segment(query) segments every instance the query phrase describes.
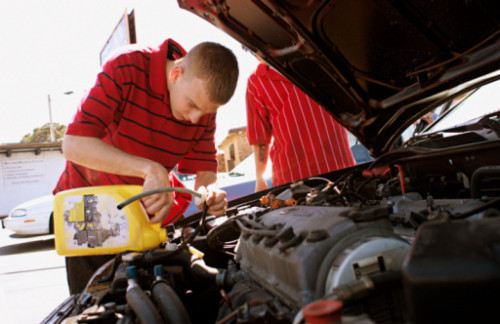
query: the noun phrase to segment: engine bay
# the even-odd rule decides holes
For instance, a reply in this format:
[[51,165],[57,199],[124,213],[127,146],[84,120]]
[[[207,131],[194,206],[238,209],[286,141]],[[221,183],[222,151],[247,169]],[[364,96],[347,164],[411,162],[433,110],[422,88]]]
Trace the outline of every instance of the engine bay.
[[500,287],[500,225],[498,208],[500,203],[500,161],[494,150],[499,148],[498,140],[440,149],[425,147],[409,147],[386,154],[370,163],[277,187],[232,201],[225,217],[215,218],[200,212],[168,227],[168,240],[159,247],[142,252],[128,251],[119,254],[95,273],[82,293],[70,297],[45,319],[44,323],[69,322],[74,323],[307,323],[322,320],[343,323],[393,323],[466,322],[490,319],[496,315],[497,292]]

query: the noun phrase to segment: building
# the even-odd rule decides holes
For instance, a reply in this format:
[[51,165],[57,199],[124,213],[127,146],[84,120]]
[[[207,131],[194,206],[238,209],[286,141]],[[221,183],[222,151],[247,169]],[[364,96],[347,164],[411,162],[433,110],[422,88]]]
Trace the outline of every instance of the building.
[[0,145],[0,217],[6,217],[11,209],[21,203],[32,199],[51,194],[64,168],[66,160],[64,158],[61,147],[62,142],[54,142],[50,143],[27,143]]
[[219,172],[229,172],[242,161],[252,153],[252,147],[248,144],[247,135],[247,130],[246,126],[238,128],[230,129],[225,139],[218,145],[218,149],[224,151],[223,155],[218,157],[219,163]]

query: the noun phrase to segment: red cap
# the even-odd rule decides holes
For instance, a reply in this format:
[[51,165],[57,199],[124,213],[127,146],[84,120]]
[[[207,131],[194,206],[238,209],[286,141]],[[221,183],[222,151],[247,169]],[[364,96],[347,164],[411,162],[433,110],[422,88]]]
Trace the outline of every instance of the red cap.
[[323,323],[332,323],[339,320],[342,316],[343,303],[338,300],[322,300],[313,302],[303,307],[302,311],[304,319],[307,324]]

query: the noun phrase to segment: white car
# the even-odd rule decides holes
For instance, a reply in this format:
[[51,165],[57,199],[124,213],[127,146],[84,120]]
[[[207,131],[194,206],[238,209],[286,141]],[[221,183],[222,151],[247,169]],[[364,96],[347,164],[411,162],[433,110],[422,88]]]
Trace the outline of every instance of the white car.
[[43,234],[48,234],[53,233],[53,223],[52,219],[53,211],[53,195],[47,195],[24,202],[18,205],[11,210],[7,218],[3,219],[3,223],[5,228],[22,235]]

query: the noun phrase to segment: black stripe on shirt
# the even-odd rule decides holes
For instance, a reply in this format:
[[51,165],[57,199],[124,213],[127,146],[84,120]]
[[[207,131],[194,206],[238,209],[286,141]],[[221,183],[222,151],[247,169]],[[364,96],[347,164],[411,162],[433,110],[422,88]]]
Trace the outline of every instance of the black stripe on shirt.
[[70,164],[72,167],[80,176],[89,186],[93,186],[92,185],[84,176],[78,168],[73,162],[70,162]]
[[120,65],[116,66],[115,70],[126,68],[132,67],[145,74],[148,79],[150,77],[145,69],[143,69],[135,64],[130,63],[132,64],[128,64]]
[[115,174],[116,177],[121,181],[123,182],[121,183],[128,184],[129,184],[129,182],[124,180],[124,179],[119,176],[120,175]]
[[207,125],[199,124],[186,124],[176,120],[168,117],[162,114],[159,114],[151,111],[146,108],[139,105],[131,101],[125,99],[125,102],[128,104],[132,105],[149,113],[150,114],[164,119],[186,127],[207,127]]
[[136,52],[138,53],[145,59],[149,61],[150,61],[150,57],[143,52],[141,51]]
[[142,128],[146,129],[155,133],[158,133],[169,137],[179,141],[188,142],[192,142],[192,139],[186,139],[177,137],[170,134],[166,132],[154,129],[141,124],[140,123],[136,121],[123,116],[122,119],[135,124]]
[[75,123],[82,124],[86,124],[93,125],[95,124],[89,121],[75,121]]
[[174,155],[179,156],[183,156],[187,153],[178,153],[169,151],[140,141],[128,135],[124,134],[119,131],[116,133],[119,134],[121,136],[131,140],[137,143],[150,148],[163,152]]
[[[94,115],[85,111],[86,110],[81,109],[81,112],[84,114],[94,118],[98,121],[105,127],[107,126],[101,119]],[[76,123],[80,123],[79,121]],[[89,122],[84,122],[87,123]]]
[[114,98],[107,94],[106,93],[106,97],[111,100],[113,101],[118,105],[120,104],[120,100],[118,100]]
[[122,83],[122,85],[127,86],[132,86],[139,90],[143,91],[144,92],[150,97],[152,98],[160,101],[163,102],[163,97],[159,97],[154,95],[147,91],[147,89],[141,87],[136,84],[137,83],[131,82],[124,82],[126,83]]
[[88,96],[87,98],[91,100],[93,100],[99,103],[107,108],[111,110],[112,109],[111,106],[110,106],[102,101],[92,96]]
[[116,87],[122,91],[122,88],[111,76],[104,72],[100,72],[100,74],[101,74],[107,78],[114,83]]
[[191,151],[195,153],[206,154],[215,154],[218,152],[214,151],[205,151],[193,150]]
[[108,173],[104,172],[103,172],[106,178],[110,184],[114,184],[110,177],[109,177]]
[[199,141],[213,141],[216,139],[213,137],[209,138],[201,138],[197,140]]
[[206,159],[194,158],[185,157],[184,159],[188,160],[197,161],[203,161],[217,163],[217,161],[213,160]]

